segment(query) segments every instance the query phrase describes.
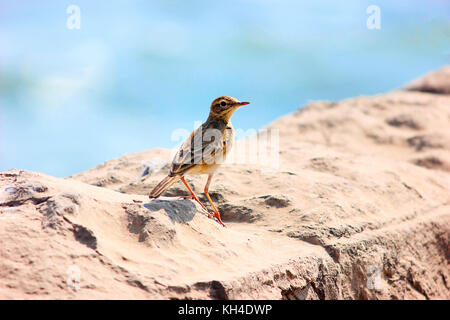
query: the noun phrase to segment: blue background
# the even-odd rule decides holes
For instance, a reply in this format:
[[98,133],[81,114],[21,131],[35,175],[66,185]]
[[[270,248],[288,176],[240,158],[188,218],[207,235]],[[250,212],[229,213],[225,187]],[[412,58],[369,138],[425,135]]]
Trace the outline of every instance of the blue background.
[[[67,176],[87,169],[111,158],[155,147],[171,148],[180,141],[171,141],[171,133],[178,128],[193,129],[194,121],[206,120],[212,99],[221,95],[229,95],[253,103],[239,110],[233,117],[233,126],[244,130],[257,129],[313,100],[335,100],[361,95],[373,95],[397,88],[417,77],[450,62],[450,2],[442,0],[345,1],[246,0],[236,1],[63,1],[3,0],[0,4],[0,171],[16,168],[38,171],[57,176]],[[367,7],[373,4],[381,8],[381,30],[370,30],[366,27]],[[65,26],[68,18],[67,7],[72,4],[79,6],[81,11],[81,30],[70,30]]]

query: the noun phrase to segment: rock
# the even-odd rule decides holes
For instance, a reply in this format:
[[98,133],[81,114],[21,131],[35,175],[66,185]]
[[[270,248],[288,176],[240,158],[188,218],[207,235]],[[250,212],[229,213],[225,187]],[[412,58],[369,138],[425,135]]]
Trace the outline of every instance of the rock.
[[405,87],[406,90],[426,92],[441,94],[450,94],[450,66],[445,66],[438,70],[430,73],[412,82]]
[[0,206],[19,206],[29,201],[34,204],[38,204],[46,201],[49,197],[43,194],[47,191],[48,188],[37,181],[28,181],[24,182],[15,182],[8,186],[4,187],[0,195]]
[[388,124],[395,127],[404,127],[409,128],[415,130],[419,130],[423,129],[423,126],[418,119],[415,118],[415,115],[405,114],[401,114],[390,118],[386,120],[387,124]]
[[168,243],[172,243],[175,237],[176,233],[173,220],[178,221],[185,221],[192,220],[196,207],[192,204],[187,204],[183,206],[181,211],[173,205],[173,202],[168,201],[157,204],[153,203],[145,206],[135,205],[125,205],[125,210],[128,216],[129,223],[128,226],[129,231],[138,235],[138,242],[145,242],[149,245],[158,247]]
[[408,144],[412,147],[414,147],[416,151],[421,151],[429,149],[445,149],[450,150],[450,142],[446,140],[445,136],[441,134],[428,134],[424,135],[414,136],[407,139]]
[[283,195],[263,195],[265,196],[261,196],[258,198],[264,199],[264,203],[269,207],[282,208],[288,207],[291,203],[291,201],[287,196]]
[[85,227],[81,225],[74,225],[73,227],[73,231],[75,239],[79,242],[86,245],[87,246],[92,249],[97,249],[97,240],[93,232]]
[[[23,170],[11,170],[0,174],[0,299],[341,299],[450,299],[449,243],[450,235],[450,97],[446,88],[446,77],[432,75],[430,79],[412,89],[333,102],[315,102],[270,124],[267,129],[277,129],[279,134],[279,168],[272,168],[256,163],[224,164],[216,174],[210,188],[211,197],[221,212],[226,228],[209,218],[197,203],[191,200],[179,200],[178,196],[187,195],[184,185],[178,182],[161,197],[150,201],[147,194],[168,172],[171,155],[170,150],[154,149],[113,159],[85,172],[63,179]],[[208,209],[213,211],[202,192],[206,181],[205,176],[187,176],[188,182]],[[249,141],[236,141],[237,146]]]
[[42,221],[42,226],[44,229],[51,228],[57,231],[62,231],[63,227],[65,223],[63,219],[69,215],[75,215],[78,213],[80,204],[79,195],[75,194],[67,193],[64,193],[57,195],[50,198],[41,206],[38,208],[43,216]]
[[439,170],[450,172],[450,164],[447,159],[447,161],[441,160],[443,159],[439,157],[441,156],[434,155],[430,155],[422,158],[417,158],[412,160],[412,163],[416,164],[416,165],[430,169]]
[[253,222],[261,217],[261,215],[255,214],[253,210],[249,207],[240,205],[234,205],[227,203],[219,206],[218,209],[221,214],[222,220],[226,222],[230,221]]

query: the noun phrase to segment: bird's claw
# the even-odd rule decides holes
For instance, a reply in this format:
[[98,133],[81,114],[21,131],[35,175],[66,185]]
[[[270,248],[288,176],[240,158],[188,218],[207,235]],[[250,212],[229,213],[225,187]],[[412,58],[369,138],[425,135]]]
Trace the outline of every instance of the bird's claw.
[[[220,224],[224,227],[226,227],[226,225],[222,222],[218,213],[214,212],[209,212],[207,209],[203,208],[202,208],[202,210],[207,217],[214,220]],[[180,200],[196,200],[193,195],[189,195],[185,196],[181,196],[177,199]],[[200,205],[202,204],[199,201]]]
[[216,214],[215,212],[210,212],[205,210],[207,217],[215,221],[224,227],[226,227],[226,226]]

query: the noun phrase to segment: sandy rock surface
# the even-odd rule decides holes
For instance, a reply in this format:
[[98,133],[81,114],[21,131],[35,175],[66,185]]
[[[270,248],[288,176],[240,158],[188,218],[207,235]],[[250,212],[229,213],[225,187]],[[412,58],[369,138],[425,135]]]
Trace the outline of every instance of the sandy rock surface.
[[434,93],[446,94],[450,94],[450,66],[446,66],[438,70],[431,72],[423,77],[420,78],[412,82],[405,87],[405,89],[413,91],[429,92]]
[[[225,164],[216,175],[209,192],[221,212],[226,228],[205,216],[195,202],[177,198],[188,193],[179,181],[160,198],[150,201],[146,194],[168,173],[171,150],[157,149],[131,154],[105,162],[92,169],[64,179],[27,171],[14,169],[0,174],[0,299],[109,299],[166,299],[170,298],[237,299],[450,299],[450,94],[448,67],[416,81],[440,87],[435,91],[410,88],[370,97],[360,97],[337,102],[314,102],[266,126],[279,134],[279,166],[274,170],[270,164],[255,163]],[[205,203],[202,191],[207,176],[188,176],[187,180]],[[236,143],[235,150],[246,150],[249,138]]]

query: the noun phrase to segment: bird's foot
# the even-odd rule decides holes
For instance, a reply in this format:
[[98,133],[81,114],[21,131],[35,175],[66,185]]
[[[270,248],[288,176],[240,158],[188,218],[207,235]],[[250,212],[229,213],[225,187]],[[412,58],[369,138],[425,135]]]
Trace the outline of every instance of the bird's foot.
[[226,225],[222,222],[219,212],[215,211],[217,212],[212,213],[212,219],[216,220],[216,221],[224,227],[226,227]]
[[181,196],[177,199],[180,200],[192,200],[195,198],[191,195],[186,195],[188,196]]
[[213,219],[214,219],[214,213],[208,211],[204,211],[207,212],[205,214],[208,218]]

